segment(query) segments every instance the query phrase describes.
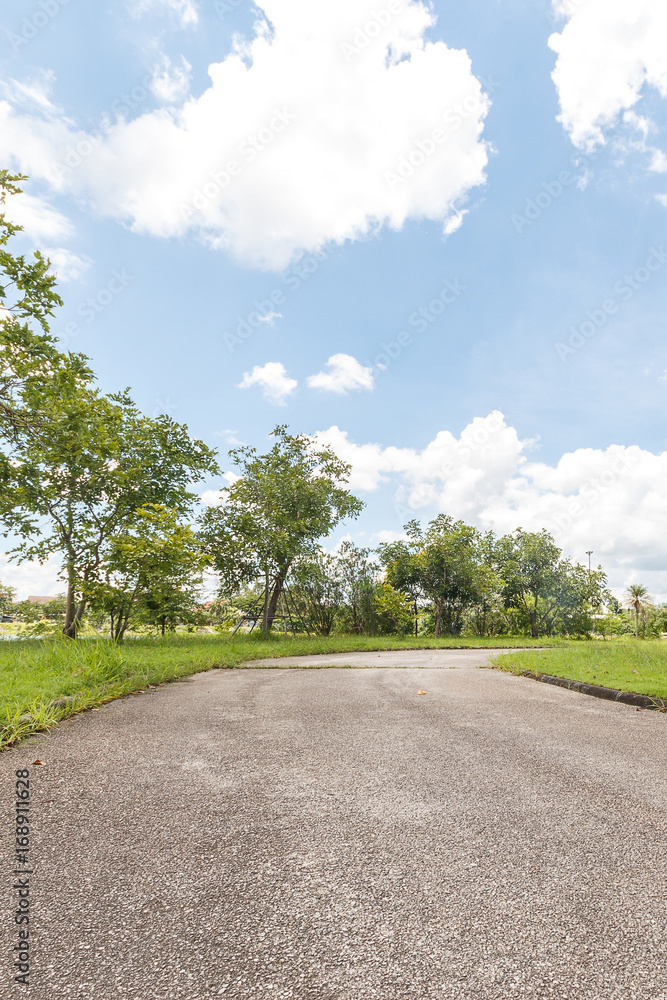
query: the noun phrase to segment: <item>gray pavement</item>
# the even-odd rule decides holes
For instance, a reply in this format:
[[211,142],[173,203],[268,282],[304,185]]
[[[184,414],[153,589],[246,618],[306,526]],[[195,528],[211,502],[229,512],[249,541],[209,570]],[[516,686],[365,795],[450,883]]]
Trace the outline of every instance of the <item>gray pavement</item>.
[[[377,669],[261,670],[217,671],[119,701],[69,720],[51,734],[0,755],[5,903],[3,907],[0,997],[198,1000],[205,997],[317,1000],[512,1000],[518,998],[573,1000],[655,1000],[667,998],[667,718],[475,666],[486,654],[423,651],[409,665],[405,653],[361,657]],[[30,988],[11,987],[8,956],[13,945],[10,821],[14,770],[38,758],[45,766],[32,766],[34,845],[33,905],[35,948]]]

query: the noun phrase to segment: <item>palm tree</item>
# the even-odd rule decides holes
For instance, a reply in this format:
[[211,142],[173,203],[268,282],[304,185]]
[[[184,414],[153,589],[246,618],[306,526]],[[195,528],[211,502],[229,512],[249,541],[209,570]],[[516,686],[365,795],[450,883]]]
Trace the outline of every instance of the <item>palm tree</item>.
[[639,635],[639,619],[640,613],[644,621],[646,616],[646,611],[654,607],[653,601],[646,587],[640,584],[632,584],[626,589],[625,598],[622,603],[626,606],[634,610],[636,621],[636,639]]

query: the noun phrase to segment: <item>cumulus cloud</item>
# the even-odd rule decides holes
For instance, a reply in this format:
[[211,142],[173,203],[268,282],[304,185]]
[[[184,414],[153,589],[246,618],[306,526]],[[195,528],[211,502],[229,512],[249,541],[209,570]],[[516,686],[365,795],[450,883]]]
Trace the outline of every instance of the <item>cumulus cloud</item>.
[[238,384],[238,388],[247,389],[256,386],[260,387],[265,398],[276,405],[285,405],[288,397],[294,393],[298,385],[297,380],[289,377],[283,363],[269,362],[262,366],[255,366],[250,373],[245,372],[242,381]]
[[81,256],[65,248],[44,248],[43,254],[51,260],[52,270],[56,274],[59,281],[66,283],[79,280],[92,264],[92,260],[86,256]]
[[6,557],[0,555],[0,572],[3,584],[10,586],[15,589],[15,601],[25,600],[30,596],[54,596],[65,591],[65,585],[59,577],[60,564],[58,558],[54,556],[50,557],[44,564],[34,563],[24,563],[20,565],[9,562]]
[[185,97],[189,90],[191,78],[191,65],[183,56],[179,64],[174,64],[167,56],[163,56],[158,64],[154,69],[150,85],[152,92],[157,99],[165,103],[176,103]]
[[9,221],[16,225],[22,226],[26,237],[37,244],[41,244],[45,241],[60,240],[71,236],[73,232],[73,227],[70,221],[60,212],[51,206],[44,199],[25,193],[8,196],[3,210],[6,217]]
[[43,178],[79,198],[84,192],[98,214],[118,219],[136,231],[160,237],[176,237],[192,232],[252,265],[280,270],[301,253],[363,237],[385,225],[398,231],[408,219],[431,219],[451,233],[462,220],[461,207],[471,189],[484,182],[489,150],[482,134],[489,102],[465,52],[425,38],[435,19],[429,7],[417,0],[391,0],[383,17],[373,0],[259,0],[259,16],[251,40],[236,39],[231,54],[209,67],[210,87],[178,108],[166,108],[112,123],[75,171],[53,170],[87,137],[59,115],[25,114],[7,101],[0,105],[0,160],[18,163],[30,176]]
[[555,13],[569,18],[564,28],[550,37],[549,45],[558,56],[553,76],[560,102],[560,120],[578,148],[591,148],[604,142],[604,130],[614,124],[622,113],[636,106],[645,85],[656,89],[663,98],[667,95],[667,5],[653,0],[553,0]]
[[351,355],[340,353],[330,357],[325,366],[327,370],[308,377],[306,382],[310,388],[341,394],[356,390],[372,390],[374,386],[374,377],[372,368],[363,366],[360,362]]
[[580,449],[563,455],[555,465],[530,460],[536,445],[535,439],[521,440],[516,430],[508,425],[498,411],[472,421],[458,437],[443,430],[422,450],[353,443],[338,426],[319,433],[318,440],[331,446],[352,467],[351,488],[361,491],[375,491],[387,482],[394,490],[397,513],[406,521],[413,517],[431,517],[441,510],[501,534],[521,526],[526,530],[549,529],[567,554],[582,560],[588,548],[617,581],[634,572],[657,574],[667,571],[667,537],[664,531],[664,496],[667,491],[667,452],[655,454],[634,446],[611,445],[605,449]]

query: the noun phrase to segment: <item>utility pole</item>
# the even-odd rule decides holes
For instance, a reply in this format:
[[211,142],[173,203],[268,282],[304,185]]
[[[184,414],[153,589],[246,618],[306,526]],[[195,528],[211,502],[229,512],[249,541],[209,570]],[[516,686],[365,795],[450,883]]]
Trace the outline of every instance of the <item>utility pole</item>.
[[587,550],[586,554],[588,555],[589,565],[589,576],[591,572],[591,554],[592,556],[594,550]]

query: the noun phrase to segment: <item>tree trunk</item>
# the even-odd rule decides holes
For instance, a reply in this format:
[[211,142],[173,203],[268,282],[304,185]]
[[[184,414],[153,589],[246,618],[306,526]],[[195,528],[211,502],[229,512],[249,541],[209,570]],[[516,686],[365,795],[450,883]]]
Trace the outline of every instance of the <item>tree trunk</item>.
[[[278,604],[290,566],[289,562],[287,565],[280,570],[276,577],[275,584],[269,600],[265,618],[266,626],[265,630],[267,633],[271,630],[276,615]],[[268,592],[268,579],[267,581],[267,594]]]
[[438,637],[440,633],[441,622],[442,616],[442,607],[438,602],[436,605],[436,618],[435,631],[434,633],[435,637]]
[[75,587],[76,583],[73,564],[69,561],[67,567],[68,584],[65,617],[63,629],[63,633],[66,637],[76,639],[77,615]]
[[265,578],[264,599],[262,625],[262,633],[267,636],[268,633],[268,618],[269,596],[269,574],[268,569],[265,569]]

